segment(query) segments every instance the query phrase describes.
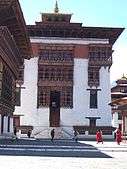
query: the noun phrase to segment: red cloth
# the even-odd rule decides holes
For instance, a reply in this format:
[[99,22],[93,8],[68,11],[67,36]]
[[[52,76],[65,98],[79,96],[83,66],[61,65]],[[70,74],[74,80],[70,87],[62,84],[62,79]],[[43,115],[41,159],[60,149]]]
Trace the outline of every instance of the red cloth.
[[97,131],[96,136],[96,141],[98,142],[102,142],[103,141],[102,137],[102,133],[99,131]]
[[122,135],[120,130],[117,130],[116,135],[116,140],[118,144],[122,141]]

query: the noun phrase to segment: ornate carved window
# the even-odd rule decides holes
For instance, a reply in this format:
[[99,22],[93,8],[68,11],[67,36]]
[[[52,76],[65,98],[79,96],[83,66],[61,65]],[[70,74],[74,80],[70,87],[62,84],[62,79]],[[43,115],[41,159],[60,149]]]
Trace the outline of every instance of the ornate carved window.
[[[73,93],[72,89],[73,91],[72,87],[63,87],[58,89],[60,92],[60,106],[66,108],[72,108],[73,106]],[[53,88],[51,87],[38,87],[38,107],[49,107],[50,103],[50,92],[51,92]]]
[[98,59],[102,59],[100,58],[104,59],[108,58],[112,56],[112,50],[110,46],[96,46],[98,45],[94,46],[94,44],[92,47],[92,44],[89,48],[89,54],[90,58]]
[[99,74],[99,67],[94,67],[92,66],[88,68],[88,85],[91,86],[98,86],[99,84],[100,79]]
[[40,55],[39,59],[42,60],[46,60],[58,62],[65,61],[73,61],[73,52],[72,51],[68,51],[64,50],[66,51],[62,50],[53,50],[48,49],[44,50],[40,50]]
[[70,108],[74,107],[73,106],[73,92],[71,87],[65,87],[67,88],[62,88],[61,95],[61,107]]
[[99,72],[98,68],[92,67],[91,66],[88,70],[88,78],[91,80],[98,80],[99,82]]
[[59,45],[53,44],[55,45],[46,45],[41,46],[39,59],[38,64],[38,107],[42,107],[41,106],[45,107],[49,107],[50,99],[50,92],[55,90],[56,91],[60,92],[60,106],[66,108],[72,108],[73,104],[73,64],[74,60],[73,53],[73,46],[71,45],[67,46],[63,45]]
[[65,66],[64,67],[56,66],[40,66],[39,68],[38,77],[38,81],[39,79],[42,80],[57,81],[72,81],[73,79],[73,67],[69,67]]
[[90,118],[89,121],[89,126],[92,127],[96,127],[96,120],[98,119],[94,118]]
[[110,67],[112,63],[112,49],[110,45],[102,45],[98,44],[100,45],[90,45],[89,48],[89,55],[88,72],[88,85],[92,87],[93,86],[97,86],[95,87],[99,86],[99,71],[101,67],[102,66],[106,67],[106,66]]
[[48,107],[50,103],[50,98],[49,100],[50,94],[50,88],[46,87],[38,87],[38,107]]

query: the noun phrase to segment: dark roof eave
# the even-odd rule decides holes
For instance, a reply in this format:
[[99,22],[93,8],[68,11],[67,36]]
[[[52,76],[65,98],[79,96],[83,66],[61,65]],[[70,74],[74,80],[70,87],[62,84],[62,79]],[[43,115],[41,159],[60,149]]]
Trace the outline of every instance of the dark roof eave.
[[[20,51],[21,52],[23,57],[27,59],[31,59],[30,58],[32,51],[29,36],[28,38],[26,26],[22,11],[18,0],[11,0],[13,1],[7,0],[0,0],[0,10],[1,12],[5,11],[4,13],[6,14],[8,10],[6,9],[9,9],[13,11],[14,15],[12,19],[12,24],[14,21],[17,26],[17,27],[14,28],[16,29],[12,29],[11,30],[10,25],[8,25],[7,21],[3,22],[4,24],[5,27],[6,25],[9,29],[9,30],[14,37],[15,40],[18,47],[19,47]],[[18,29],[19,29],[21,33],[20,34],[19,36],[15,36],[15,30]],[[25,49],[24,46],[22,46],[22,44],[21,37],[24,42],[25,46]],[[7,17],[9,17],[8,15],[7,13]],[[9,20],[11,17],[10,15],[10,17]]]
[[[102,27],[82,27],[82,23],[80,26],[79,24],[78,22],[78,24],[75,28],[74,26],[74,30],[80,30],[82,32],[83,38],[92,38],[105,39],[109,39],[109,42],[112,46],[121,34],[123,32],[124,28],[118,28]],[[35,29],[33,30],[40,29],[45,29],[46,27],[49,28],[51,26],[52,29],[54,29],[54,24],[51,23],[51,24],[48,23],[47,25],[42,22],[41,22],[34,23],[37,25],[27,25],[27,29]],[[61,30],[64,29],[70,28],[72,29],[73,24],[77,24],[75,23],[68,23],[70,24],[65,24],[65,26],[61,28]],[[55,24],[55,28],[57,29],[58,27],[60,30],[60,25]]]
[[90,36],[94,35],[92,36],[96,38],[109,39],[110,43],[113,45],[118,38],[124,30],[126,28],[117,28],[113,27],[115,28],[111,27],[83,27],[84,31],[90,32],[88,33],[92,35]]

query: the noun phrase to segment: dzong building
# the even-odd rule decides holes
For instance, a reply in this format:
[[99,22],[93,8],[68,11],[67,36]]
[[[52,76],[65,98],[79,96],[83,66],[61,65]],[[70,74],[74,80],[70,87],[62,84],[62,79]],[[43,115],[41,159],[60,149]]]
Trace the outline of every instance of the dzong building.
[[17,106],[14,114],[16,118],[18,126],[22,133],[25,133],[24,129],[26,130],[32,127],[32,135],[37,138],[49,138],[51,129],[55,127],[55,138],[72,138],[74,129],[78,130],[79,134],[79,137],[95,137],[96,129],[102,129],[104,137],[111,138],[113,135],[111,106],[109,104],[111,100],[110,73],[110,68],[112,64],[112,49],[113,45],[123,31],[123,28],[95,27],[91,27],[83,26],[82,23],[72,23],[71,20],[72,14],[64,14],[59,12],[57,1],[53,13],[41,13],[41,22],[37,22],[33,25],[27,25],[27,29],[30,39],[33,52],[33,57],[29,60],[24,60],[23,83],[21,87],[21,101],[20,106]]

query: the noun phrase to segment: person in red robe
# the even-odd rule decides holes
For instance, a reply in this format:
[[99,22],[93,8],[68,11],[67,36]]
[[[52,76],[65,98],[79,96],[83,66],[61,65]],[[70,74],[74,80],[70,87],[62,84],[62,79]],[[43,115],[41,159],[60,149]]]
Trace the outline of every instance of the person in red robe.
[[119,146],[120,144],[120,143],[122,140],[122,135],[120,129],[118,128],[116,132],[116,141]]
[[96,134],[96,138],[97,144],[100,142],[102,142],[103,145],[103,141],[102,132],[101,130],[97,130]]

